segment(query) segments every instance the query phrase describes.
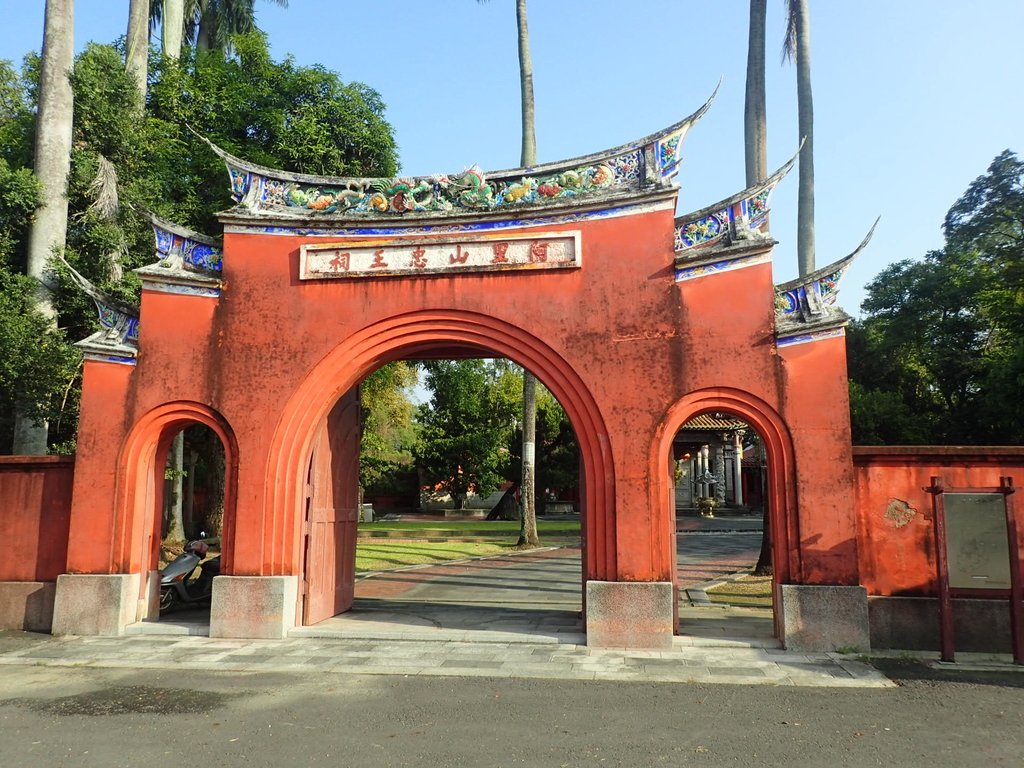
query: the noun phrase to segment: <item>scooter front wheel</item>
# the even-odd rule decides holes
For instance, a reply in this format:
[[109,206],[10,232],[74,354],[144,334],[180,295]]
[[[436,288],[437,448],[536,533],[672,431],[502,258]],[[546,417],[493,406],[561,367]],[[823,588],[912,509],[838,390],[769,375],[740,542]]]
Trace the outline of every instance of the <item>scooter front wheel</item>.
[[173,587],[166,587],[161,590],[160,603],[160,612],[164,613],[169,611],[176,606],[178,602],[178,598]]

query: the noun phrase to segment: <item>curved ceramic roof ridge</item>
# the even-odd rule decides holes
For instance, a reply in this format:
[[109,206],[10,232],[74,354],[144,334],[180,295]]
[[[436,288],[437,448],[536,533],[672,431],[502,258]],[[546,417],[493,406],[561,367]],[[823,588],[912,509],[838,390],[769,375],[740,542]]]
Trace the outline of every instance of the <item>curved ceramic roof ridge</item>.
[[188,227],[165,219],[146,209],[139,209],[138,213],[153,226],[209,246],[221,247],[222,238],[215,237],[199,232]]
[[710,413],[702,413],[687,420],[684,424],[680,426],[679,431],[685,430],[690,431],[727,430],[747,428],[748,423],[740,419],[729,414],[723,414],[716,416]]
[[762,191],[773,187],[787,175],[799,157],[806,140],[802,140],[795,154],[772,174],[765,179],[757,182],[729,197],[700,209],[675,217],[676,226],[695,221],[733,206],[748,198],[752,197]]
[[[496,180],[548,173],[594,163],[640,149],[665,138],[681,130],[685,132],[705,114],[713,102],[721,85],[721,80],[710,96],[696,111],[671,126],[636,140],[605,150],[585,155],[537,165],[493,171],[479,171],[489,180]],[[447,174],[409,175],[398,175],[386,177],[344,177],[299,173],[259,165],[238,157],[217,145],[206,136],[189,127],[190,131],[204,142],[230,166],[270,179],[314,185],[335,186],[344,186],[352,184],[363,185],[397,180],[434,179]],[[468,170],[478,169],[475,164],[454,173],[455,176]]]
[[831,276],[838,272],[845,270],[860,252],[864,250],[871,240],[881,217],[878,216],[868,232],[857,247],[852,252],[838,260],[816,270],[808,274],[780,284],[775,286],[777,292],[783,292],[792,290]]

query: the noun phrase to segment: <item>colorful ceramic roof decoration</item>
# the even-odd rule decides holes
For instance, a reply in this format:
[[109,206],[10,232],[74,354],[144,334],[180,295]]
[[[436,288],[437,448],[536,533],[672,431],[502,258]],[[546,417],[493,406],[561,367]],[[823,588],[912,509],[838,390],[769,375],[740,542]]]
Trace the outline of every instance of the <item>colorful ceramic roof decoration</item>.
[[768,217],[770,197],[776,186],[792,167],[798,158],[800,149],[797,153],[773,174],[764,181],[751,186],[733,196],[712,205],[677,218],[675,225],[675,250],[679,257],[677,263],[684,258],[697,258],[700,250],[733,245],[752,240],[763,240],[768,238]]
[[74,283],[92,299],[97,308],[101,330],[76,343],[83,351],[87,357],[112,362],[133,363],[138,351],[139,327],[139,309],[98,289],[94,284],[78,272],[62,258],[60,259]]
[[154,230],[157,262],[135,270],[143,282],[143,288],[164,292],[213,297],[219,296],[223,263],[221,246],[218,240],[167,221],[147,212],[142,215],[149,220]]
[[826,335],[841,335],[842,329],[851,319],[836,303],[841,278],[855,258],[869,243],[878,224],[877,218],[870,230],[855,250],[846,257],[807,275],[776,286],[776,326],[779,345],[815,340]]
[[607,201],[669,186],[669,180],[678,172],[681,144],[691,126],[709,109],[717,90],[696,112],[670,127],[639,140],[606,151],[554,163],[486,173],[474,165],[456,174],[397,178],[342,178],[291,173],[255,165],[232,155],[208,141],[227,166],[236,213],[275,218],[380,220],[404,217],[479,217],[597,201]]

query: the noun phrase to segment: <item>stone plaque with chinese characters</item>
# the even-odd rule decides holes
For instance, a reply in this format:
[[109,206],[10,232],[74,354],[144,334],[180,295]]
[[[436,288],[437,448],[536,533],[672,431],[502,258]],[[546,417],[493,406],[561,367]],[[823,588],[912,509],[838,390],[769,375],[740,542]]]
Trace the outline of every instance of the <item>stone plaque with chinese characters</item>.
[[500,237],[491,235],[474,239],[389,240],[385,243],[362,240],[341,244],[307,244],[300,247],[299,278],[305,280],[427,275],[473,272],[578,268],[581,264],[580,232],[576,231]]

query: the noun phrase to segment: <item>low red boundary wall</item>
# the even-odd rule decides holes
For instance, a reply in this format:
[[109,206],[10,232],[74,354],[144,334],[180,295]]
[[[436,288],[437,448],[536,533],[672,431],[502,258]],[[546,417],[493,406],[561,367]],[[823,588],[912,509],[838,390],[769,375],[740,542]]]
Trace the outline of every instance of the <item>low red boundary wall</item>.
[[[924,489],[933,477],[939,477],[944,487],[996,487],[1001,476],[1010,476],[1018,488],[1024,487],[1024,446],[901,446],[873,447],[854,446],[853,451],[856,500],[859,536],[860,579],[870,595],[896,596],[936,595],[937,583],[931,496]],[[1019,531],[1019,545],[1024,551],[1024,531]]]
[[74,458],[59,456],[0,456],[0,543],[5,553],[0,559],[0,582],[54,582],[66,569]]

